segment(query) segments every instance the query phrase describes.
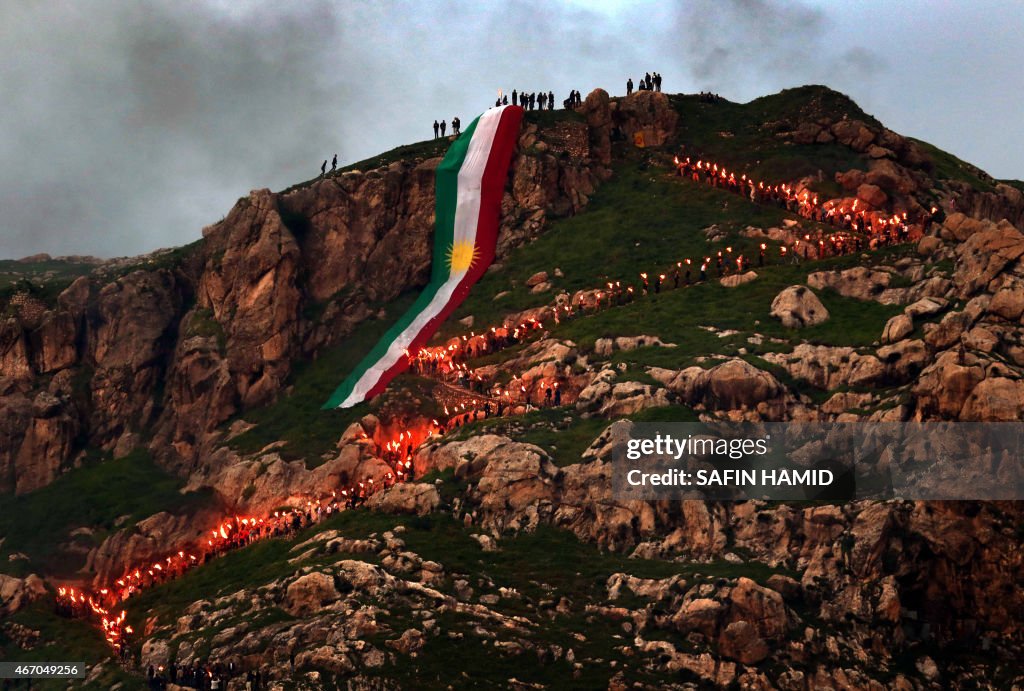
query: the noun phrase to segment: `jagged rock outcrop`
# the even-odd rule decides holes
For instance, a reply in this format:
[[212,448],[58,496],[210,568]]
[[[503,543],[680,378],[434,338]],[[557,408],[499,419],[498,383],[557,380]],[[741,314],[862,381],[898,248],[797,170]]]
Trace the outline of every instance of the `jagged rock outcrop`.
[[694,366],[681,371],[653,368],[648,372],[687,405],[699,406],[708,410],[723,411],[746,409],[757,409],[766,413],[773,407],[784,404],[785,387],[770,373],[760,369],[741,359],[731,359],[711,368]]
[[14,577],[4,574],[0,574],[0,611],[7,613],[13,613],[29,602],[39,599],[47,595],[44,581],[35,574],[31,574],[23,579]]
[[425,515],[437,510],[440,504],[440,496],[436,487],[430,484],[409,482],[397,484],[385,491],[379,492],[370,497],[366,504],[367,508],[385,513]]
[[644,90],[636,92],[629,96],[615,100],[611,105],[611,116],[612,124],[620,136],[629,141],[635,141],[638,134],[644,146],[663,146],[675,136],[678,115],[665,93]]
[[[165,462],[185,470],[202,458],[214,463],[219,456],[207,454],[225,420],[275,399],[284,387],[294,361],[340,341],[360,322],[374,315],[369,303],[388,301],[426,281],[430,269],[434,170],[440,159],[419,162],[399,161],[374,171],[342,173],[280,193],[260,189],[241,199],[222,221],[204,230],[204,243],[183,253],[173,269],[140,267],[111,282],[91,277],[78,278],[54,304],[0,321],[0,376],[17,384],[0,403],[9,413],[10,429],[0,430],[0,464],[7,469],[0,480],[22,491],[44,485],[64,470],[85,443],[124,453],[140,443],[142,431],[154,433],[151,448]],[[548,131],[527,123],[502,204],[498,257],[541,233],[549,218],[578,213],[607,173],[599,144],[608,142],[611,121],[606,101],[604,119],[596,118],[593,126],[573,121]],[[48,406],[46,416],[34,416],[30,410],[41,376],[72,372],[56,395],[61,407]],[[636,113],[638,126],[653,117],[668,118],[663,107]],[[18,465],[19,455],[39,470]]]
[[765,359],[786,369],[792,376],[809,382],[820,389],[833,390],[843,386],[863,387],[904,382],[913,369],[923,366],[924,349],[918,348],[910,350],[912,354],[904,357],[904,345],[897,349],[880,350],[875,354],[864,354],[851,347],[816,346],[804,343],[799,345],[790,353],[768,353],[764,355]]

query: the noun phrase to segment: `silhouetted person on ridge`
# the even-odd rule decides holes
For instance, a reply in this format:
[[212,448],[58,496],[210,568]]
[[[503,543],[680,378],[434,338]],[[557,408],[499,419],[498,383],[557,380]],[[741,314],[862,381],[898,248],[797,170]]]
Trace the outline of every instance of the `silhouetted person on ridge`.
[[447,125],[446,126],[446,121],[442,120],[440,124],[440,132],[442,138],[443,136],[444,138]]
[[548,94],[548,104],[549,110],[553,110],[554,108],[554,97],[553,92],[549,91]]
[[634,86],[633,82],[631,78],[629,78],[626,83],[627,95],[628,96],[632,94]]
[[518,105],[518,94],[516,90],[514,89],[512,93],[512,104],[514,105]]
[[336,171],[337,165],[338,158],[336,153],[333,157],[331,167],[332,172]]
[[321,178],[325,177],[326,172],[327,160],[325,159],[322,164],[321,169]]
[[433,124],[434,136],[435,140],[439,135],[439,123],[435,120]]

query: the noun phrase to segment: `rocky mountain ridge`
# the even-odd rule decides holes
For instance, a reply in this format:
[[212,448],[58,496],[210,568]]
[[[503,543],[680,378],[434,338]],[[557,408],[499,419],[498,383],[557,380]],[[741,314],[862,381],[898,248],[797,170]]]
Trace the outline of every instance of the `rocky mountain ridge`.
[[[567,529],[584,543],[639,561],[721,570],[722,577],[635,575],[629,566],[601,575],[600,588],[569,596],[551,585],[522,597],[495,570],[405,547],[400,529],[354,538],[315,527],[289,550],[290,572],[188,606],[186,611],[141,622],[143,665],[215,657],[278,670],[288,665],[342,677],[372,688],[377,674],[445,641],[483,641],[488,653],[566,667],[569,680],[598,672],[610,689],[640,685],[741,684],[751,688],[937,688],[942,684],[992,681],[1021,647],[1020,510],[1014,503],[863,502],[818,506],[755,502],[617,502],[610,499],[609,443],[624,418],[679,410],[706,419],[878,421],[937,420],[1019,420],[1024,410],[1022,197],[1012,185],[941,177],[949,161],[871,120],[818,114],[805,122],[765,117],[757,123],[780,147],[834,147],[858,165],[802,177],[798,184],[882,209],[894,204],[919,212],[941,203],[949,216],[912,246],[791,269],[772,267],[707,283],[763,302],[764,319],[739,330],[706,326],[710,347],[619,326],[547,334],[478,368],[496,381],[506,371],[526,383],[560,376],[573,395],[571,405],[548,416],[533,412],[499,430],[493,420],[425,444],[414,453],[415,477],[437,482],[398,484],[366,504],[413,535],[433,533],[406,517],[437,521],[491,560],[527,535]],[[25,494],[54,483],[89,447],[121,455],[145,447],[192,489],[213,488],[228,509],[257,514],[352,477],[381,477],[390,470],[377,436],[388,420],[368,414],[334,433],[332,449],[314,464],[288,458],[282,441],[248,453],[226,443],[251,427],[246,414],[286,397],[297,365],[330,350],[402,293],[423,284],[429,270],[435,157],[338,174],[279,193],[257,189],[204,232],[204,241],[168,264],[131,271],[111,281],[80,277],[55,297],[9,305],[0,332],[0,461],[7,490]],[[673,185],[670,147],[713,149],[742,130],[695,142],[682,134],[689,106],[654,92],[616,100],[597,89],[578,113],[526,123],[503,201],[496,282],[521,248],[540,241],[551,226],[583,212],[626,157],[640,155],[639,176]],[[84,570],[98,585],[205,532],[200,514],[159,513],[98,538]],[[599,320],[602,287],[565,291],[568,280],[555,266],[527,284],[532,305],[504,311],[507,324],[540,317],[569,302]],[[810,341],[800,335],[843,319],[838,308],[886,315],[869,344]],[[783,241],[809,230],[804,220],[789,217],[773,226],[704,231],[699,243]],[[964,641],[998,650],[987,669],[933,657],[935,650]],[[36,580],[9,579],[3,602],[14,611],[42,593]],[[602,649],[576,637],[601,618],[619,628]],[[567,625],[572,640],[537,641],[546,620]],[[536,417],[556,435],[548,446],[526,434]],[[736,202],[713,191],[709,205],[726,215]],[[766,298],[763,293],[775,270],[787,278]],[[325,625],[333,614],[348,622],[340,632]],[[904,655],[913,655],[912,671],[896,669]],[[576,428],[586,443],[570,451]],[[631,151],[639,133],[646,150]]]

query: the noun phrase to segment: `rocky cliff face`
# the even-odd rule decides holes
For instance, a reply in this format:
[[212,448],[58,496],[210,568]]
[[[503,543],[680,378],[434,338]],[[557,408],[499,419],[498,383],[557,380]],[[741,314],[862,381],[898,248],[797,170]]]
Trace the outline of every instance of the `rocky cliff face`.
[[[51,304],[11,310],[0,326],[0,405],[4,421],[0,434],[0,488],[24,492],[46,485],[70,465],[86,445],[121,453],[147,443],[167,462],[184,470],[195,463],[218,427],[236,413],[272,401],[281,391],[295,361],[336,343],[384,303],[425,283],[429,277],[436,159],[418,162],[398,161],[377,170],[344,172],[279,194],[260,189],[241,199],[222,221],[203,230],[204,241],[184,259],[167,268],[151,269],[145,260],[112,282],[91,277],[78,279]],[[572,119],[543,130],[525,123],[502,205],[499,257],[543,231],[548,218],[574,214],[583,208],[608,171],[609,107],[606,93],[589,124]],[[641,124],[650,112],[664,119],[668,100],[662,98],[629,120]]]

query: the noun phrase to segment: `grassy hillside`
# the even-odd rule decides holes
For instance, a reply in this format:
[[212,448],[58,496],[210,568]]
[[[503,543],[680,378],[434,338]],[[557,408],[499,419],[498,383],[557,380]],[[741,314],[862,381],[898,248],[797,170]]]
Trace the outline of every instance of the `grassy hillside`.
[[[25,574],[33,571],[51,577],[71,577],[83,566],[87,549],[97,545],[114,530],[127,526],[161,511],[185,512],[211,501],[210,492],[181,494],[182,481],[158,467],[146,451],[137,450],[121,458],[112,460],[97,458],[63,475],[46,487],[21,496],[0,495],[0,536],[4,537],[0,550],[0,570],[7,573]],[[28,559],[10,559],[15,554],[26,555]],[[86,528],[73,537],[70,532],[79,528]]]

